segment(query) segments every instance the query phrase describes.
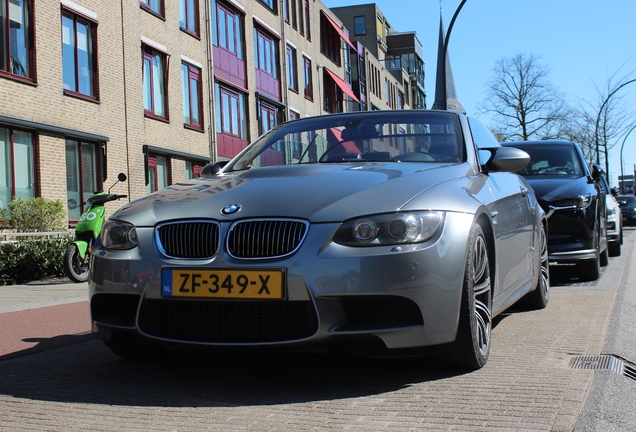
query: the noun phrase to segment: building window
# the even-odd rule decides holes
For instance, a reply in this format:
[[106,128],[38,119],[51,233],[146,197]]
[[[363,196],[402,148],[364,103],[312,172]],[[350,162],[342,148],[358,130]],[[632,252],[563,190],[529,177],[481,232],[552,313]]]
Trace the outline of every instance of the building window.
[[187,179],[191,179],[198,178],[200,175],[201,171],[204,166],[200,163],[189,161],[185,161],[186,171],[186,177]]
[[32,134],[30,133],[12,129],[0,128],[0,209],[7,209],[10,201],[14,198],[28,199],[35,196],[35,178],[34,145]]
[[321,14],[321,22],[320,49],[322,53],[339,67],[341,64],[341,35],[335,30],[334,26],[324,14]]
[[358,16],[354,17],[354,35],[366,35],[366,17],[364,16]]
[[164,9],[163,0],[140,0],[140,5],[145,9],[159,16],[163,17],[164,15]]
[[76,15],[65,9],[62,14],[62,43],[63,81],[64,91],[71,94],[80,94],[96,99],[97,95],[97,56],[96,23]]
[[291,3],[291,17],[292,27],[297,30],[297,5],[296,0],[289,0]]
[[34,77],[33,70],[33,64],[34,30],[31,19],[31,15],[33,0],[0,0],[0,71],[13,76],[25,78],[32,82]]
[[202,94],[201,69],[183,62],[181,66],[182,71],[183,108],[184,122],[184,126],[202,130],[203,127],[201,115],[202,111]]
[[325,72],[323,76],[323,86],[324,90],[323,99],[323,107],[327,112],[334,113],[342,112],[342,93],[336,82]]
[[384,27],[385,29],[384,25],[383,18],[379,16],[377,16],[376,29],[378,36],[380,39],[385,40]]
[[200,35],[199,34],[198,5],[198,0],[179,0],[180,25],[182,29],[196,36]]
[[289,2],[294,0],[283,0],[283,13],[285,22],[289,23],[290,22],[289,15],[290,15],[289,8]]
[[217,133],[235,136],[247,141],[247,121],[245,109],[245,98],[243,94],[231,90],[216,83],[216,99]]
[[149,193],[156,192],[165,188],[171,184],[170,173],[170,159],[165,156],[153,154],[149,154],[148,157],[147,167],[148,171],[148,182],[147,189]]
[[264,72],[276,79],[278,78],[277,61],[277,48],[276,41],[261,31],[255,29],[255,59],[256,69]]
[[213,45],[217,46],[231,53],[239,59],[243,59],[242,39],[243,29],[241,16],[234,12],[218,4],[215,9],[216,15],[216,27],[213,32]]
[[304,82],[304,97],[310,100],[313,100],[313,90],[312,67],[312,61],[306,57],[303,57]]
[[167,66],[167,58],[166,54],[155,50],[147,45],[143,45],[143,90],[144,108],[145,114],[154,117],[167,118],[167,96],[166,92],[167,86],[167,78],[166,74]]
[[304,1],[302,0],[298,0],[298,9],[299,27],[299,31],[301,35],[304,35],[304,12],[303,14],[304,9],[303,5]]
[[275,106],[261,101],[260,104],[260,134],[263,134],[274,128],[278,123],[278,110]]
[[287,70],[287,74],[288,88],[296,92],[298,92],[297,62],[296,49],[292,48],[291,46],[287,45],[286,50]]
[[272,12],[277,13],[276,5],[277,1],[278,0],[259,0],[259,2],[271,10]]
[[98,146],[94,144],[70,140],[66,140],[66,177],[67,195],[68,217],[69,221],[78,221],[84,209],[83,203],[96,191],[101,190],[101,185],[97,182],[101,177],[98,172],[100,165]]
[[306,34],[306,38],[311,41],[310,20],[309,0],[304,0],[304,12],[305,18]]

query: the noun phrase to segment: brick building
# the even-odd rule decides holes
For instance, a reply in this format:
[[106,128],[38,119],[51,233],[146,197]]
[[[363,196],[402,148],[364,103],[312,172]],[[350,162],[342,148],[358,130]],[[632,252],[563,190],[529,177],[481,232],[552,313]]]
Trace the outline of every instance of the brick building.
[[411,105],[409,74],[387,66],[387,53],[379,51],[377,41],[366,47],[362,38],[350,37],[347,24],[318,0],[0,0],[0,207],[5,208],[13,197],[26,198],[38,196],[67,202],[69,223],[72,227],[81,214],[81,203],[94,191],[110,187],[120,171],[128,175],[128,182],[116,185],[113,191],[137,199],[179,180],[195,177],[203,166],[211,160],[232,157],[258,136],[280,123],[297,118],[335,112],[372,109],[423,107],[421,101]]

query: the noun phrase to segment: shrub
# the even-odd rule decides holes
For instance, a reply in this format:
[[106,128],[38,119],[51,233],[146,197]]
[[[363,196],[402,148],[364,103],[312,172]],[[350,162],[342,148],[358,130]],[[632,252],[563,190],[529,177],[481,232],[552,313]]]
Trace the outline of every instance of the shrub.
[[45,199],[41,197],[35,197],[24,200],[20,198],[13,199],[8,205],[8,211],[4,210],[0,216],[6,223],[9,229],[19,232],[39,232],[62,231],[66,230],[66,218],[62,202],[58,200],[53,201]]
[[31,281],[65,276],[63,264],[64,256],[67,247],[74,238],[70,236],[63,238],[12,241],[0,244],[0,285],[22,284]]

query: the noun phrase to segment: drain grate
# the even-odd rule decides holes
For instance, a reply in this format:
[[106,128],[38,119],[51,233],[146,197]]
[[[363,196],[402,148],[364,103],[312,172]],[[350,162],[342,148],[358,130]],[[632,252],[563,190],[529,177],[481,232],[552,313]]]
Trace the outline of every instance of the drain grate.
[[576,369],[610,370],[618,374],[624,375],[632,379],[636,380],[636,369],[625,364],[622,360],[610,355],[601,355],[599,356],[579,356],[573,357],[570,361],[570,368]]

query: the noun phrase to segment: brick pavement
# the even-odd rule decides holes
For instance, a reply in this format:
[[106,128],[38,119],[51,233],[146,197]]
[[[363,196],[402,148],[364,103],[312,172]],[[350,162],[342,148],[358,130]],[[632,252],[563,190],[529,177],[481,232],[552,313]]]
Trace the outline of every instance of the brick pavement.
[[[548,308],[541,311],[512,311],[497,318],[490,360],[484,369],[470,373],[457,372],[432,359],[362,359],[312,355],[222,356],[186,355],[144,363],[121,360],[96,340],[0,362],[0,430],[121,430],[186,431],[207,430],[240,431],[294,431],[298,430],[401,431],[455,430],[460,431],[573,431],[582,414],[596,416],[593,412],[583,412],[594,377],[603,376],[603,371],[570,369],[569,361],[573,355],[601,355],[608,331],[611,313],[625,269],[631,265],[634,240],[633,231],[626,237],[623,256],[611,259],[598,282],[582,284],[556,281]],[[617,419],[618,430],[636,430],[635,424],[621,424]]]

